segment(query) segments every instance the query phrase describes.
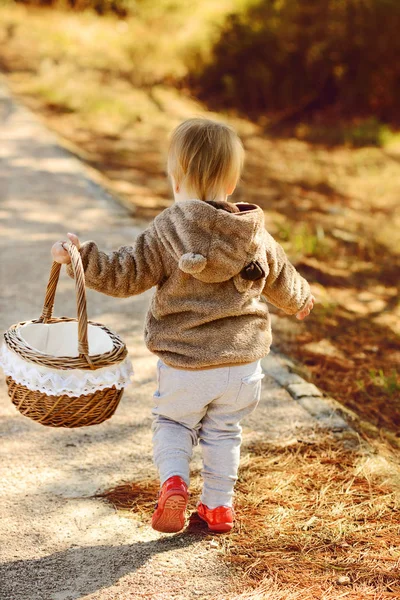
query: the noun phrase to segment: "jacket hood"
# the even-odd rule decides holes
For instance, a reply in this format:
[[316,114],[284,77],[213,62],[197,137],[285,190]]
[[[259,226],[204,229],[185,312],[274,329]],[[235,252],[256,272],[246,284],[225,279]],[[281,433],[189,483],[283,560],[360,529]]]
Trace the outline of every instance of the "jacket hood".
[[236,204],[240,212],[232,213],[218,209],[200,200],[195,199],[176,202],[155,218],[154,225],[160,240],[165,248],[176,260],[180,269],[201,281],[210,283],[226,281],[238,274],[256,255],[264,234],[264,214],[261,208],[255,204],[241,203]]

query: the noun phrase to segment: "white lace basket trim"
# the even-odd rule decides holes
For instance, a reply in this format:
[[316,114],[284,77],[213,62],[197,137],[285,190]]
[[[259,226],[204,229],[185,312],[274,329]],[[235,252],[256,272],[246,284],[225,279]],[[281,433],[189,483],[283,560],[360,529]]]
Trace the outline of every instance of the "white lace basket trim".
[[9,349],[4,343],[0,350],[0,364],[5,374],[9,376],[16,382],[26,387],[32,391],[40,391],[48,395],[65,395],[73,397],[89,394],[93,392],[114,386],[119,390],[132,383],[130,378],[133,373],[133,367],[128,356],[121,362],[110,366],[91,371],[82,369],[64,370],[46,367],[25,361],[17,354]]

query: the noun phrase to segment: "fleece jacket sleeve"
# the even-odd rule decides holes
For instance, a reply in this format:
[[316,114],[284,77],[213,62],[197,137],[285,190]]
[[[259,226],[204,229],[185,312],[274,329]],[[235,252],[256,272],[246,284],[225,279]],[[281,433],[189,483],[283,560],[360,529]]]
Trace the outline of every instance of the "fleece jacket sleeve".
[[[116,251],[106,252],[99,250],[95,241],[87,241],[82,244],[80,250],[85,276],[86,287],[93,289],[106,295],[123,298],[142,293],[162,280],[164,272],[161,246],[156,236],[154,228],[152,225],[136,238],[133,246],[122,246]],[[66,264],[67,275],[74,279],[72,264]]]
[[308,282],[297,272],[295,268],[288,259],[281,245],[276,242],[266,231],[266,243],[267,259],[269,267],[269,271],[262,294],[270,303],[291,315],[297,314],[308,302],[311,296],[311,292]]

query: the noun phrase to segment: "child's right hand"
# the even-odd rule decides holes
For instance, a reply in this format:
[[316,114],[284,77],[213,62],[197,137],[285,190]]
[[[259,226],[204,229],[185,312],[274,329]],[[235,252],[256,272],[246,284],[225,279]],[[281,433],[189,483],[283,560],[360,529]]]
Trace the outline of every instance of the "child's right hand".
[[[53,260],[61,264],[69,264],[71,261],[70,256],[68,252],[63,245],[65,242],[61,241],[57,241],[52,247],[51,252]],[[72,233],[68,233],[67,235],[69,239],[79,250],[80,246],[80,242],[78,237]]]
[[308,316],[313,308],[315,300],[314,296],[311,296],[310,300],[309,301],[302,311],[301,311],[296,314],[296,318],[300,320],[302,320]]

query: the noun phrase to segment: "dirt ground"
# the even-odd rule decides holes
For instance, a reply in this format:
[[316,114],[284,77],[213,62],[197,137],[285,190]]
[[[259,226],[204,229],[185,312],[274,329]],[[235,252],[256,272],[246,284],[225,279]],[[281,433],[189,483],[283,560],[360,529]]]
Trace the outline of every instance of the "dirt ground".
[[[0,548],[2,565],[0,569],[0,598],[6,600],[53,600],[135,598],[159,600],[199,598],[230,599],[243,590],[240,573],[228,567],[221,557],[221,543],[204,532],[158,535],[137,513],[120,514],[109,504],[93,495],[121,482],[157,478],[151,458],[150,409],[155,386],[156,358],[145,348],[142,337],[143,320],[152,292],[134,298],[116,299],[87,290],[89,319],[101,322],[118,332],[127,344],[135,371],[134,384],[128,387],[117,411],[110,421],[96,427],[67,430],[46,428],[20,415],[8,399],[3,374],[0,378],[1,495]],[[93,238],[106,250],[130,243],[147,222],[134,219],[101,188],[79,161],[59,146],[57,141],[30,112],[13,102],[6,88],[0,90],[0,123],[2,138],[0,153],[0,276],[1,282],[0,329],[5,330],[15,322],[36,318],[40,315],[51,264],[50,249],[54,241],[64,238],[67,231],[77,232],[82,241]],[[244,423],[244,446],[259,440],[288,440],[299,434],[316,436],[317,418],[289,394],[273,362],[263,364],[267,370],[260,409]],[[73,283],[62,270],[55,305],[55,315],[75,316],[75,301]],[[199,456],[196,451],[193,466],[199,468]]]

